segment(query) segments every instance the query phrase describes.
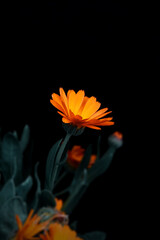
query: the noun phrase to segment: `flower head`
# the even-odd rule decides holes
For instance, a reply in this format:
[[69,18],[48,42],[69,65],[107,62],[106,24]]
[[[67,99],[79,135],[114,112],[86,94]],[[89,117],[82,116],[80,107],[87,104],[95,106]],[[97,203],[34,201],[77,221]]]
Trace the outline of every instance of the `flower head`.
[[63,116],[62,121],[63,123],[72,125],[77,127],[78,129],[86,127],[99,130],[101,126],[109,126],[114,124],[115,123],[111,121],[113,117],[102,118],[105,116],[110,113],[111,113],[111,111],[107,112],[108,108],[104,108],[100,110],[99,109],[101,105],[101,103],[97,101],[98,100],[94,97],[89,97],[85,96],[85,92],[83,90],[79,90],[76,94],[74,90],[69,90],[66,95],[63,89],[64,88],[60,88],[60,95],[59,95],[55,93],[52,94],[52,99],[50,100],[51,104],[59,110],[58,113]]
[[84,240],[82,239],[78,237],[77,238],[77,233],[75,231],[71,230],[69,226],[67,225],[62,226],[61,224],[57,223],[52,223],[54,224],[50,224],[49,228],[49,232],[45,231],[45,234],[42,235],[42,233],[40,236],[42,240]]
[[[78,145],[74,145],[72,149],[68,151],[67,161],[70,166],[74,168],[78,168],[79,165],[83,158],[85,153],[85,149]],[[88,168],[92,168],[90,167],[95,163],[96,159],[96,155],[94,153],[92,156],[91,154],[90,160],[88,166]]]
[[32,209],[29,214],[24,224],[22,224],[21,220],[18,215],[16,215],[16,219],[18,227],[18,230],[16,235],[14,239],[15,240],[36,240],[40,238],[38,237],[35,236],[41,232],[41,231],[45,230],[50,221],[51,220],[48,220],[44,222],[39,222],[41,221],[41,217],[36,214],[32,217],[33,213],[33,209]]

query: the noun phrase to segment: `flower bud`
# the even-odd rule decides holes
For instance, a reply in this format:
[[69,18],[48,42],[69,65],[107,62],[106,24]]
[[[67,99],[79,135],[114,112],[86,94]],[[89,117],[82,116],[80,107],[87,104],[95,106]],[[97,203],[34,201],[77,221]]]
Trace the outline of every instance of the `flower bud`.
[[108,141],[109,145],[115,147],[116,148],[120,148],[123,144],[123,134],[117,131],[115,132],[111,135],[109,136]]

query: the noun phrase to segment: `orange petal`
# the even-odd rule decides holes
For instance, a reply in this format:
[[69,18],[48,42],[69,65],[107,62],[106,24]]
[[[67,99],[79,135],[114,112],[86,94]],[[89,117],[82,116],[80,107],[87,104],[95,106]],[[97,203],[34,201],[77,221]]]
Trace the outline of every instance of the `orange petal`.
[[[43,230],[44,230],[49,223],[49,221],[45,221],[47,222],[43,222],[38,224],[34,227],[34,223],[33,226],[34,228],[31,232],[31,237],[36,235]],[[37,238],[37,240],[40,238],[36,237],[38,238],[34,237],[32,238],[36,240]]]
[[69,105],[69,109],[73,112],[75,105],[76,102],[75,101],[76,94],[74,90],[70,90],[70,92],[68,96],[69,96],[68,99]]
[[97,119],[101,122],[106,121],[110,121],[114,118],[113,117],[109,117],[107,118]]
[[49,240],[50,239],[49,236],[46,235],[48,234],[45,230],[45,236],[44,234],[40,234],[40,236],[41,240]]
[[61,98],[58,94],[54,93],[52,95],[52,99],[58,103],[58,104],[62,106],[62,103]]
[[77,111],[77,115],[81,115],[82,111],[83,111],[84,107],[89,99],[87,96],[84,96],[83,100],[78,112]]
[[67,95],[67,100],[69,103],[69,98],[70,94],[73,90],[68,90]]
[[102,126],[109,126],[114,125],[114,122],[106,121],[102,122],[99,122],[99,123],[95,125]]
[[62,199],[55,198],[56,206],[55,208],[60,211],[62,209],[63,203]]
[[52,95],[52,99],[56,102],[62,107],[64,113],[66,109],[62,106],[65,104],[63,104],[61,96],[57,95],[59,94],[53,93]]
[[76,116],[78,112],[83,101],[85,93],[83,90],[79,90],[76,95],[75,102],[74,113]]
[[67,115],[69,113],[68,109],[69,110],[67,97],[63,89],[64,88],[61,88],[59,89],[62,102],[64,108],[66,112]]
[[99,117],[103,114],[109,114],[107,113],[109,112],[105,113],[108,109],[109,108],[104,108],[94,113],[89,119],[94,119],[101,118]]
[[65,113],[64,108],[61,107],[57,102],[52,99],[50,99],[51,104],[55,107],[61,111]]
[[21,229],[23,225],[22,224],[21,220],[18,215],[16,215],[16,219],[19,230]]
[[77,118],[71,110],[70,111],[70,118],[74,119]]
[[63,116],[62,121],[65,123],[71,123],[71,120],[68,119],[64,117]]
[[111,122],[110,123],[110,118],[106,118],[102,119],[93,119],[89,121],[87,119],[86,124],[90,125],[103,126],[112,125],[115,123]]
[[81,115],[83,118],[84,119],[91,117],[100,107],[101,104],[97,101],[96,102],[96,98],[95,97],[91,97],[91,99],[90,97],[85,105]]
[[60,115],[66,118],[66,115],[63,113],[59,111],[57,111]]
[[92,129],[101,130],[101,128],[94,125],[86,124],[84,124],[84,126]]
[[97,119],[99,119],[111,113],[113,111],[108,111],[110,112],[107,112],[103,114],[96,118]]
[[35,210],[31,209],[27,218],[25,222],[25,225],[27,225],[31,218],[33,214],[34,211]]
[[112,111],[108,112],[107,112],[103,114],[102,114],[95,118],[95,119],[100,120],[100,118],[102,118],[112,112]]

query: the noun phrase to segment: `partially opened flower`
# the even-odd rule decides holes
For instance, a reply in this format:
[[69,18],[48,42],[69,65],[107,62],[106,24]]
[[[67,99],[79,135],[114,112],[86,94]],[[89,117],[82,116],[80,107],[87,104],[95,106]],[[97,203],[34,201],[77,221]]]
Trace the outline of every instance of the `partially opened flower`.
[[41,217],[36,214],[33,217],[33,209],[32,209],[29,214],[24,224],[21,221],[20,217],[17,215],[16,214],[16,219],[18,227],[18,230],[14,239],[15,240],[36,240],[41,238],[37,237],[35,236],[41,232],[41,231],[45,230],[50,222],[50,220],[49,220],[42,222],[41,221]]
[[[85,149],[78,145],[74,145],[72,149],[68,151],[67,161],[70,166],[74,168],[78,168],[78,167],[80,164],[83,158],[85,153]],[[95,163],[96,159],[97,156],[94,154],[92,154],[90,158],[89,165],[88,163],[88,168],[92,168],[90,167]]]
[[59,110],[58,113],[63,116],[62,117],[62,122],[69,125],[76,126],[78,129],[87,127],[90,128],[100,130],[102,125],[103,126],[109,126],[114,124],[113,120],[112,122],[112,117],[102,118],[112,112],[110,111],[107,112],[108,108],[104,108],[99,110],[101,103],[97,101],[98,100],[94,97],[89,97],[85,96],[85,92],[83,90],[79,90],[76,94],[74,90],[69,90],[66,95],[63,89],[64,88],[60,88],[60,95],[59,95],[55,93],[52,94],[52,98],[50,101],[54,107],[55,107]]
[[57,223],[52,223],[54,224],[50,224],[49,228],[49,232],[45,231],[45,234],[41,234],[40,236],[42,240],[84,240],[78,237],[76,232],[74,231],[67,225],[62,226],[61,224]]

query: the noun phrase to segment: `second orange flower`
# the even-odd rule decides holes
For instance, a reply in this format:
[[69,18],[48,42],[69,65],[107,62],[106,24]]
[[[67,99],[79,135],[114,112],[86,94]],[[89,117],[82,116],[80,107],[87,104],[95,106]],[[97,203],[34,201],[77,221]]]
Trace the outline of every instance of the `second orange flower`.
[[82,128],[86,127],[99,130],[101,126],[109,126],[114,124],[113,120],[112,122],[112,117],[102,118],[112,112],[107,110],[109,109],[108,108],[104,108],[99,110],[101,103],[97,101],[98,100],[94,97],[89,97],[85,96],[85,91],[80,89],[77,93],[73,90],[69,90],[66,95],[62,87],[59,90],[60,94],[61,95],[59,95],[55,93],[52,94],[52,99],[50,100],[51,104],[59,110],[58,113],[63,117],[62,119],[63,123],[75,125],[78,128]]
[[[78,145],[74,145],[72,149],[68,151],[68,155],[67,160],[68,164],[74,169],[78,168],[83,158],[85,153],[85,149]],[[90,158],[89,165],[88,163],[88,168],[91,168],[94,163],[95,163],[97,156],[94,154],[92,154]]]

